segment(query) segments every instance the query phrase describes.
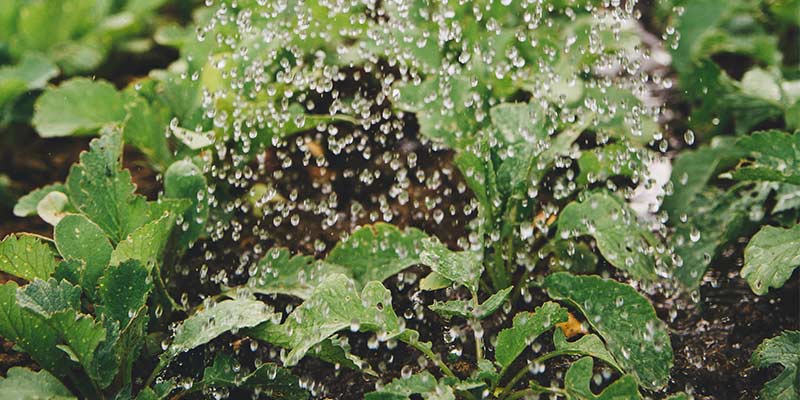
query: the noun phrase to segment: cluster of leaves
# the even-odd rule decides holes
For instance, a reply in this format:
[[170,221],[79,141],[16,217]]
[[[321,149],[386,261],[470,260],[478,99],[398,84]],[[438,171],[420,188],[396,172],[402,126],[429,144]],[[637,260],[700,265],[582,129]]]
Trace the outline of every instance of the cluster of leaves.
[[[740,273],[755,294],[764,296],[773,288],[783,287],[800,263],[800,174],[800,119],[800,65],[796,45],[796,33],[800,23],[797,1],[736,1],[723,3],[701,0],[666,2],[665,7],[674,7],[681,12],[673,22],[680,35],[672,52],[673,66],[678,73],[681,90],[690,106],[689,127],[695,130],[702,145],[679,154],[674,161],[672,176],[662,208],[674,230],[670,240],[675,252],[674,276],[687,290],[697,290],[708,267],[718,264],[727,248],[740,245],[742,238],[749,238]],[[779,362],[786,368],[780,376],[766,385],[761,394],[763,398],[795,398],[800,396],[800,383],[787,377],[795,372],[797,348],[796,332],[787,331],[777,338],[765,340],[752,357],[756,368]],[[693,145],[695,133],[689,132],[687,143]]]
[[678,73],[680,85],[685,99],[690,105],[689,126],[702,137],[708,139],[715,135],[731,133],[744,134],[756,129],[783,128],[790,131],[800,129],[800,61],[796,46],[796,33],[800,23],[797,10],[799,4],[794,0],[720,2],[700,0],[676,0],[662,3],[661,7],[677,9],[681,12],[672,22],[679,35],[672,53],[672,65]]
[[112,51],[139,53],[147,52],[154,43],[143,34],[153,29],[158,22],[157,12],[167,0],[127,1],[123,0],[7,0],[0,11],[0,126],[16,120],[27,120],[25,105],[29,106],[36,91],[44,88],[48,81],[56,77],[86,74],[95,70],[104,62]]

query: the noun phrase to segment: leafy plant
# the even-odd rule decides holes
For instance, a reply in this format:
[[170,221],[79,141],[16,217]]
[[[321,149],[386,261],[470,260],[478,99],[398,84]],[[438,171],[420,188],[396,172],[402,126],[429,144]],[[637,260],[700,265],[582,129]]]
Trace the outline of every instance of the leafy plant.
[[800,395],[800,386],[796,378],[800,362],[800,332],[794,331],[784,331],[779,336],[764,340],[753,353],[751,363],[757,368],[764,368],[774,364],[780,364],[784,370],[774,379],[766,383],[760,394],[763,398],[786,399],[795,398]]

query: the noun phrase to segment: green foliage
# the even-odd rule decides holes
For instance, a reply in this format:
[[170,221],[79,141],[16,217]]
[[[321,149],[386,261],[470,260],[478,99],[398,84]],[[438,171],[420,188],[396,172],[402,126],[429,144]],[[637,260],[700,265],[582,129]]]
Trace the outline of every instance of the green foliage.
[[99,129],[111,123],[122,120],[125,116],[124,102],[122,97],[110,83],[102,81],[96,81],[84,78],[75,78],[56,88],[45,91],[38,99],[35,106],[36,110],[32,123],[42,137],[55,137],[91,133],[97,133]]
[[790,278],[796,267],[800,266],[800,223],[788,229],[765,226],[751,239],[745,250],[745,263],[741,271],[741,276],[748,281],[753,292],[760,295],[766,294],[771,287],[779,288]]
[[600,394],[595,395],[590,388],[590,384],[593,373],[593,362],[591,358],[585,357],[573,363],[567,371],[564,379],[567,398],[578,400],[599,400],[628,399],[641,399],[634,376],[626,375],[617,380],[607,387]]
[[16,235],[12,234],[3,239],[0,243],[0,271],[31,281],[35,279],[47,279],[56,270],[56,262],[54,258],[54,253],[51,247],[40,239],[31,235]]
[[549,302],[537,308],[532,313],[528,312],[520,312],[514,316],[513,326],[502,331],[498,334],[495,355],[498,364],[504,369],[508,368],[511,364],[521,353],[526,348],[540,335],[555,327],[556,324],[567,321],[567,310],[555,303]]
[[365,396],[365,400],[410,400],[412,395],[419,395],[426,399],[445,400],[453,400],[456,398],[451,387],[444,383],[437,381],[435,377],[427,371],[423,371],[406,378],[398,378],[387,384],[384,387],[377,391],[369,393]]
[[796,399],[800,396],[800,383],[797,379],[797,375],[800,370],[800,331],[784,331],[779,336],[764,340],[753,353],[750,363],[757,368],[765,368],[776,363],[784,367],[782,371],[776,378],[766,383],[760,394],[762,398],[783,400]]
[[558,235],[563,238],[574,236],[590,235],[595,238],[598,247],[603,257],[616,267],[627,272],[634,278],[644,280],[652,280],[656,278],[655,268],[656,264],[653,255],[657,242],[654,236],[636,221],[636,216],[624,203],[614,196],[604,192],[589,194],[584,200],[567,205],[562,211],[558,219]]
[[28,369],[20,367],[14,367],[9,369],[5,378],[0,378],[0,399],[7,400],[33,400],[42,399],[61,400],[76,399],[62,383],[55,377],[46,371],[34,372]]
[[551,298],[567,301],[585,315],[589,323],[605,341],[608,349],[626,372],[632,374],[643,388],[658,389],[667,383],[673,357],[669,336],[665,324],[657,318],[652,305],[641,295],[629,286],[615,281],[594,276],[577,276],[562,272],[549,275],[545,279],[545,286]]

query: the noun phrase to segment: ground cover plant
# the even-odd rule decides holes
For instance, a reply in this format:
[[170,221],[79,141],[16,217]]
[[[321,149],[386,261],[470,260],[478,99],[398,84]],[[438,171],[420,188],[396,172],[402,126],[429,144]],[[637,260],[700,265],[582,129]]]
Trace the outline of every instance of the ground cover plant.
[[[0,172],[0,203],[5,206],[0,258],[1,399],[357,398],[378,399],[656,399],[799,398],[800,136],[797,1],[716,2],[697,0],[651,2],[486,0],[474,1],[294,1],[226,0],[193,5],[190,21],[182,15],[190,2],[72,2],[22,1],[0,6],[0,20],[11,20],[1,38],[0,99],[9,144],[28,138],[64,157],[39,188],[26,181],[27,167],[13,156]],[[113,73],[97,76],[104,58],[114,50],[147,52],[153,46],[174,57],[130,81],[117,81]],[[40,47],[25,44],[30,31],[42,36]],[[56,35],[36,26],[75,26]],[[30,22],[44,16],[71,24]]]

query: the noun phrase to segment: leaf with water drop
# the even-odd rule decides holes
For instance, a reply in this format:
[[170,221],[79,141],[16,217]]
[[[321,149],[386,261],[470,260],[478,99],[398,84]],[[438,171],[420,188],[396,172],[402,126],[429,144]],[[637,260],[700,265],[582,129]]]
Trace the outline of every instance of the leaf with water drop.
[[761,295],[766,294],[770,288],[780,288],[791,276],[794,271],[800,264],[800,224],[787,229],[769,226],[762,227],[750,241],[745,249],[744,254],[745,261],[741,271],[742,278],[746,279],[754,293]]
[[380,333],[380,340],[388,340],[403,335],[413,334],[412,331],[401,328],[400,320],[392,308],[391,294],[381,283],[373,281],[366,284],[360,294],[356,289],[355,282],[342,274],[333,274],[320,284],[308,299],[291,313],[281,325],[265,324],[249,331],[250,336],[290,349],[284,360],[284,365],[291,366],[296,364],[316,345],[340,331],[348,328],[355,331]]
[[384,386],[380,390],[365,394],[365,400],[410,400],[414,394],[426,399],[439,400],[455,400],[455,396],[452,388],[442,382],[438,382],[434,376],[428,371],[423,371],[407,377],[403,377],[397,378]]
[[247,272],[251,275],[245,286],[254,293],[269,294],[285,294],[307,299],[318,285],[329,275],[335,273],[345,273],[349,272],[346,267],[325,262],[315,262],[313,257],[301,255],[292,256],[289,250],[285,248],[272,248]]
[[568,354],[591,356],[600,359],[610,366],[621,372],[623,369],[608,350],[602,340],[596,334],[590,334],[584,335],[578,339],[573,341],[568,341],[565,335],[561,329],[555,329],[553,336],[553,340],[556,352]]
[[96,308],[100,314],[119,322],[121,327],[126,327],[134,315],[146,304],[148,296],[153,287],[152,283],[148,278],[148,270],[137,260],[131,259],[118,264],[113,264],[106,269],[99,281],[98,293],[100,301]]
[[44,317],[18,305],[16,299],[18,288],[16,282],[10,281],[0,285],[0,335],[6,340],[14,342],[15,346],[29,354],[40,366],[60,377],[65,377],[71,366],[69,361],[64,353],[54,350],[59,341],[59,336],[57,331],[45,323]]
[[172,343],[161,356],[162,365],[166,363],[177,355],[209,342],[223,333],[233,330],[254,327],[273,318],[275,313],[265,303],[251,299],[228,299],[210,305],[187,318],[175,329]]
[[181,228],[178,237],[178,248],[185,248],[199,238],[204,232],[205,224],[209,214],[209,208],[206,198],[208,196],[206,179],[201,169],[189,160],[179,160],[170,165],[164,175],[164,198],[189,200],[190,205],[183,213],[184,223],[189,225],[187,229]]
[[483,268],[479,253],[468,250],[457,252],[453,251],[436,239],[428,238],[421,241],[422,247],[422,251],[420,254],[420,263],[429,266],[431,270],[451,281],[461,284],[476,293],[478,284]]
[[654,235],[638,222],[635,213],[619,199],[614,195],[604,192],[590,193],[584,200],[570,203],[562,211],[557,220],[559,237],[564,238],[588,235],[594,237],[600,251],[604,258],[617,268],[627,272],[636,279],[649,280],[656,280],[655,263],[652,255],[652,250],[658,243]]
[[604,279],[597,276],[577,276],[562,271],[545,277],[544,285],[550,297],[556,300],[565,301],[580,310],[594,330],[605,340],[608,349],[625,371],[633,375],[641,386],[651,389],[656,389],[666,385],[673,362],[672,348],[666,325],[658,318],[652,305],[631,286],[609,279]]
[[116,248],[111,252],[110,261],[110,265],[116,265],[128,260],[137,260],[149,271],[155,267],[160,265],[162,258],[162,254],[167,244],[170,234],[175,226],[176,215],[176,211],[167,211],[159,218],[143,225],[139,227],[131,233],[123,240],[117,244]]
[[126,116],[123,97],[109,82],[92,80],[85,78],[73,78],[57,87],[49,88],[40,96],[35,105],[35,113],[33,119],[33,124],[42,137],[55,137],[82,134],[96,134],[101,127],[122,122]]
[[291,400],[303,400],[309,398],[309,392],[300,387],[298,378],[292,374],[290,370],[273,363],[265,363],[258,366],[254,371],[240,371],[239,362],[229,355],[222,353],[218,353],[210,367],[205,368],[202,381],[194,383],[209,388],[242,388],[255,389],[261,394],[271,398]]
[[584,185],[608,179],[614,176],[620,176],[631,177],[638,173],[642,173],[644,165],[639,150],[620,143],[614,143],[588,151],[584,151],[578,160],[578,164],[580,171],[576,181],[579,185]]
[[82,215],[72,214],[63,218],[54,229],[54,239],[59,252],[65,260],[78,260],[84,262],[84,268],[81,272],[81,285],[88,293],[93,294],[99,277],[108,265],[113,251],[112,246],[103,230],[97,225]]
[[779,336],[764,340],[754,351],[750,361],[752,365],[759,369],[778,364],[784,367],[778,376],[766,383],[760,393],[761,398],[765,399],[786,400],[794,400],[800,398],[800,382],[797,378],[800,371],[800,331],[787,330],[782,332]]
[[13,367],[9,369],[5,378],[0,378],[0,399],[7,400],[36,400],[40,399],[57,400],[66,400],[77,399],[55,376],[44,370],[37,372],[21,367]]
[[495,347],[495,355],[497,363],[504,369],[508,368],[523,351],[528,346],[540,335],[555,327],[559,323],[567,321],[568,317],[567,310],[555,303],[548,302],[536,308],[533,312],[523,312],[517,313],[514,317],[512,327],[501,330],[497,337],[497,343]]
[[475,307],[471,301],[467,300],[452,300],[444,302],[435,302],[427,307],[443,317],[448,319],[456,316],[467,319],[475,318],[479,319],[484,319],[490,316],[499,308],[503,305],[514,287],[508,287],[493,294],[482,303]]
[[584,357],[573,363],[567,371],[564,378],[565,389],[568,394],[570,399],[579,400],[607,400],[626,399],[630,400],[642,398],[638,390],[638,386],[633,376],[629,375],[625,375],[618,379],[606,388],[599,394],[594,394],[590,387],[593,374],[593,361],[591,357]]
[[757,132],[739,139],[735,145],[744,153],[749,155],[749,159],[735,169],[732,173],[732,177],[738,180],[771,181],[800,184],[800,133],[790,134],[775,130]]
[[37,278],[44,280],[48,279],[56,269],[57,263],[54,252],[51,247],[35,236],[22,234],[10,234],[4,238],[0,245],[0,271],[31,281]]
[[415,228],[407,228],[402,230],[396,226],[384,223],[377,224],[360,227],[346,239],[337,243],[325,260],[326,262],[340,265],[349,268],[355,281],[361,285],[371,281],[382,281],[413,265],[420,263],[420,241],[428,237],[425,233]]

